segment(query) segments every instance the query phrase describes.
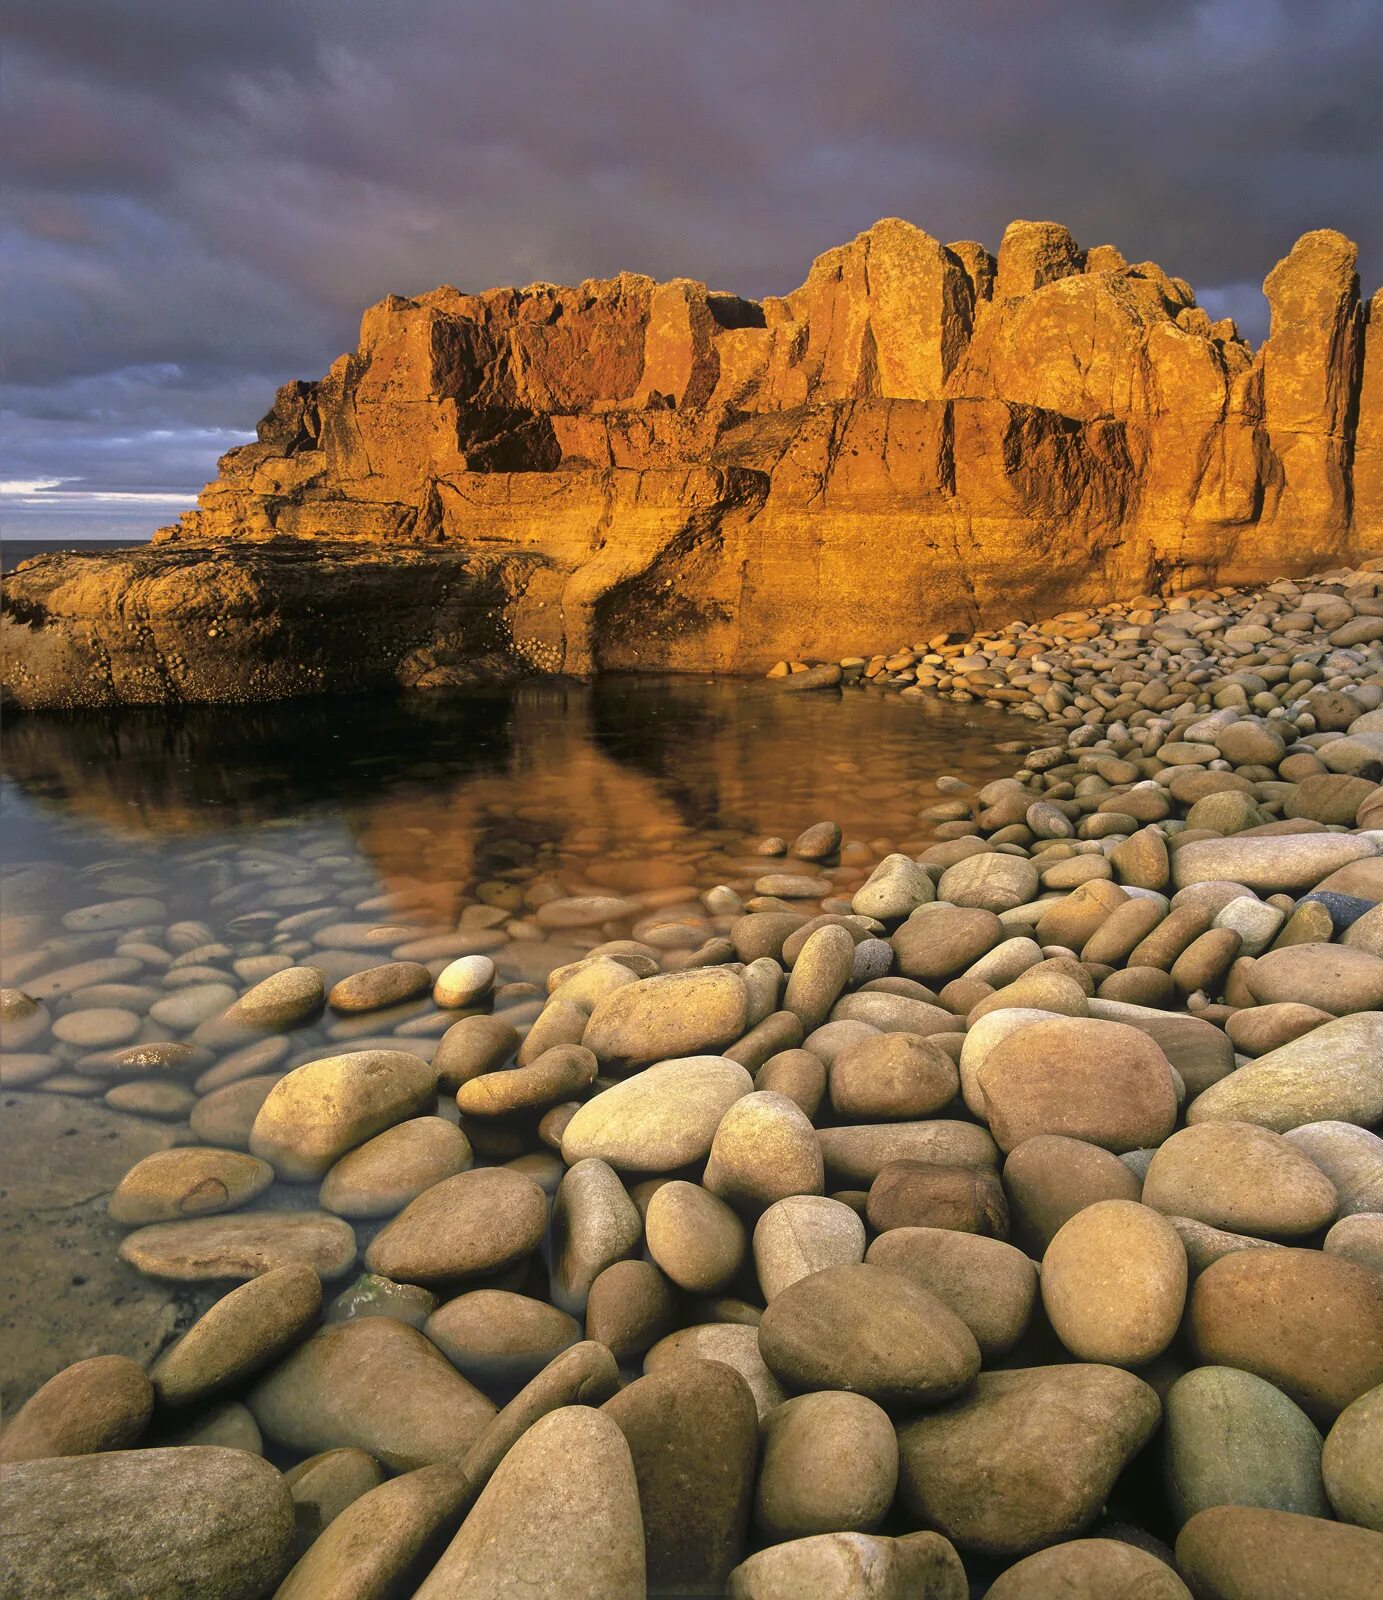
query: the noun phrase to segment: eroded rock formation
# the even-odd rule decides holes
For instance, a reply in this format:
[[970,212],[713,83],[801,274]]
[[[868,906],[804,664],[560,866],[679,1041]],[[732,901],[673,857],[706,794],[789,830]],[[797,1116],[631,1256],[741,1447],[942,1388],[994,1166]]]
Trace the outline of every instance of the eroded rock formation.
[[228,453],[197,507],[152,550],[119,558],[44,558],[12,580],[5,677],[21,703],[53,703],[85,663],[92,700],[236,698],[393,681],[425,685],[507,669],[585,673],[602,668],[756,671],[780,655],[839,656],[895,640],[1153,588],[1264,579],[1383,549],[1383,313],[1362,311],[1353,243],[1331,230],[1306,234],[1267,277],[1271,335],[1256,356],[1228,320],[1211,321],[1186,282],[1104,245],[1085,250],[1057,223],[1013,222],[995,258],[974,241],[946,245],[892,218],[818,258],[800,289],[760,302],[631,274],[583,284],[389,298],[365,313],[359,345],[317,382],[285,385],[252,444]]

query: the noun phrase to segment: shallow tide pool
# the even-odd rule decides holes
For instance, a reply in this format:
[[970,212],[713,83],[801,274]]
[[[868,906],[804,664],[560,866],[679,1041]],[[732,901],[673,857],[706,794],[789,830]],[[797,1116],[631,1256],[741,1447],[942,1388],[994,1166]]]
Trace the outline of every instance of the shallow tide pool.
[[[124,1232],[105,1216],[106,1195],[132,1163],[153,1149],[193,1141],[189,1105],[237,1081],[232,1049],[211,1046],[204,1068],[143,1090],[94,1070],[91,1058],[139,1041],[191,1039],[202,1011],[214,1014],[276,959],[325,964],[331,980],[413,951],[491,954],[501,984],[541,984],[550,969],[610,937],[638,936],[676,953],[720,930],[698,897],[716,883],[749,888],[773,863],[753,854],[759,839],[832,817],[859,848],[833,875],[845,894],[887,850],[923,848],[932,831],[920,813],[943,798],[935,779],[948,772],[977,783],[1011,772],[1023,723],[979,706],[909,702],[869,690],[792,695],[763,683],[611,678],[593,686],[539,683],[504,692],[329,701],[96,717],[20,716],[6,729],[3,792],[3,981],[43,997],[51,1026],[7,1051],[7,1083],[0,1106],[0,1232],[10,1265],[0,1297],[4,1404],[11,1407],[67,1362],[111,1351],[147,1360],[224,1286],[161,1283],[134,1272],[115,1255]],[[289,1033],[274,1059],[248,1059],[245,1075],[256,1079],[369,1040],[426,1053],[453,1019],[425,998],[361,1018],[327,1017]],[[580,893],[615,897],[628,908],[598,925],[548,925],[543,902]],[[82,909],[124,899],[157,903],[116,927],[88,927]],[[276,1186],[256,1208],[315,1209],[316,1186]],[[521,987],[491,1002],[522,1030],[539,1006]],[[14,1058],[51,1056],[17,1087]]]

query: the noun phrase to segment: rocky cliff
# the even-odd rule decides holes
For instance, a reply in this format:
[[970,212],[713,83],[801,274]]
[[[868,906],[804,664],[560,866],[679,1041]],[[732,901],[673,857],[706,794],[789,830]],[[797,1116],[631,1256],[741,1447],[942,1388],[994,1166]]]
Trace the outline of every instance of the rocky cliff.
[[800,289],[762,302],[642,277],[386,300],[364,314],[360,344],[317,382],[285,385],[252,444],[228,453],[195,510],[138,555],[32,562],[10,582],[5,677],[19,702],[246,698],[393,681],[422,685],[511,670],[587,673],[602,668],[757,671],[779,656],[835,656],[1059,606],[1159,588],[1258,580],[1383,550],[1383,306],[1361,307],[1353,243],[1330,230],[1306,234],[1266,278],[1271,336],[1255,355],[1228,320],[1212,321],[1185,281],[1104,245],[1085,250],[1057,223],[1012,223],[995,258],[973,241],[946,245],[893,218],[818,258]]

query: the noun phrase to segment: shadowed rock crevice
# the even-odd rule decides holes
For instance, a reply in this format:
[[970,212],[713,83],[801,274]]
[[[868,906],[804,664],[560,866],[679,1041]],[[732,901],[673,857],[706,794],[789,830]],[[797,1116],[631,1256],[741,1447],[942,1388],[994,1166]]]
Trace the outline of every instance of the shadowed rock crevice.
[[1361,306],[1353,243],[1329,229],[1306,234],[1266,278],[1272,333],[1255,355],[1228,318],[1212,322],[1185,281],[1102,244],[1085,250],[1058,223],[1014,222],[994,258],[974,241],[945,246],[909,223],[890,218],[819,258],[792,293],[753,303],[683,278],[661,285],[642,275],[467,294],[447,286],[410,300],[393,295],[364,313],[360,344],[317,382],[285,385],[251,444],[229,453],[195,509],[142,555],[41,558],[13,577],[5,635],[5,684],[19,705],[242,699],[393,683],[425,685],[531,671],[587,673],[602,667],[759,672],[776,658],[871,652],[879,642],[1161,587],[1259,581],[1383,549],[1383,333]]

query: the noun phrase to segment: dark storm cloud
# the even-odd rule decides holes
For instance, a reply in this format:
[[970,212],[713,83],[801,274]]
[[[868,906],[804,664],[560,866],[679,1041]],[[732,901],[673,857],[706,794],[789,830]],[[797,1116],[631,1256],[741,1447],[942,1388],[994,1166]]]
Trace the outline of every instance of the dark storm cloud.
[[572,0],[278,0],[245,8],[214,0],[9,0],[4,68],[5,479],[65,481],[70,506],[86,491],[171,494],[196,488],[289,376],[315,375],[354,341],[360,309],[388,292],[637,271],[694,276],[756,295],[799,283],[812,256],[887,214],[905,215],[944,239],[978,238],[993,247],[1012,216],[1059,218],[1086,244],[1108,241],[1194,281],[1205,304],[1264,334],[1260,280],[1302,230],[1329,224],[1358,239],[1367,288],[1383,269],[1383,57],[1378,0],[952,0],[760,1]]

